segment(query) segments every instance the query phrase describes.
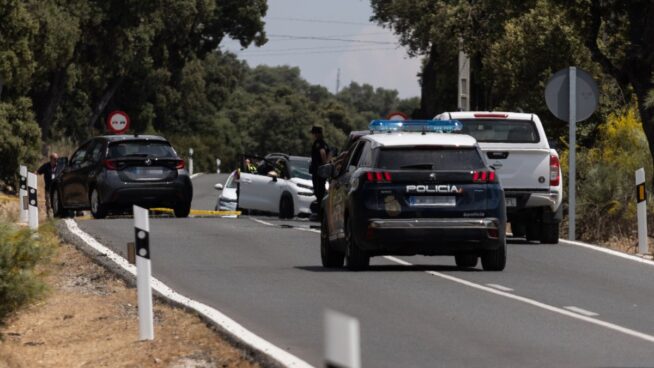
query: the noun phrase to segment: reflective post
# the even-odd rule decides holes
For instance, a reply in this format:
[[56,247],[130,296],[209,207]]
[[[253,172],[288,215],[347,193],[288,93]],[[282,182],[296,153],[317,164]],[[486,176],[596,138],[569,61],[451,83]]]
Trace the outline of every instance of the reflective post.
[[649,253],[647,231],[647,212],[645,178],[645,172],[643,168],[639,168],[635,173],[636,186],[637,210],[638,231],[639,249],[639,254],[645,254]]
[[33,173],[29,172],[27,176],[28,196],[27,194],[28,202],[28,222],[30,229],[34,230],[38,230],[39,225],[38,208],[37,180],[37,176]]
[[151,267],[149,243],[149,214],[148,210],[137,206],[133,206],[135,241],[137,276],[137,296],[139,320],[139,340],[154,340],[153,317],[152,295],[151,286]]
[[343,368],[361,368],[360,340],[359,323],[357,319],[335,311],[327,310],[324,317],[325,331],[325,367],[330,368],[336,367]]

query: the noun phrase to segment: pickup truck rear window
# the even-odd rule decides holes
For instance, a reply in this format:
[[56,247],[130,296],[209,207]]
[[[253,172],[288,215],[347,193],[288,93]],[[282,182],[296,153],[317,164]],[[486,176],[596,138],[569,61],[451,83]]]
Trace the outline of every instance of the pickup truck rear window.
[[399,147],[397,148],[382,148],[378,154],[376,167],[381,169],[396,170],[406,169],[407,170],[476,170],[485,168],[484,162],[475,148],[445,147]]
[[463,126],[461,133],[470,135],[475,138],[478,142],[507,143],[537,143],[541,140],[535,125],[532,121],[528,120],[474,119],[469,120],[459,119]]
[[176,153],[170,145],[169,143],[160,141],[136,140],[128,140],[130,141],[112,142],[109,146],[109,158],[136,157],[147,157],[170,158],[176,158]]

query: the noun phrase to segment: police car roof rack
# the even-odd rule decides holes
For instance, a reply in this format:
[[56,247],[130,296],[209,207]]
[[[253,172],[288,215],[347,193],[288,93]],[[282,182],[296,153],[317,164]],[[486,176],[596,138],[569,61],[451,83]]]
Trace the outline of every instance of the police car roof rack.
[[435,133],[448,133],[461,131],[463,127],[461,122],[457,120],[407,120],[403,121],[389,120],[380,120],[382,119],[370,121],[369,128],[371,134],[378,133],[411,132],[419,132],[423,135],[430,132]]

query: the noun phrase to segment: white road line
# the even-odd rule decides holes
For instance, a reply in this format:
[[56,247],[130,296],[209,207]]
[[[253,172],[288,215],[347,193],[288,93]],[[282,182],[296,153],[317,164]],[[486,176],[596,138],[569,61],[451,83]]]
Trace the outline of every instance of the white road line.
[[[207,305],[194,300],[178,293],[156,278],[152,277],[152,288],[167,298],[196,311],[212,321],[253,348],[264,353],[287,367],[312,367],[310,364],[265,340],[247,329],[235,321],[219,311]],[[65,222],[69,231],[77,236],[92,248],[104,254],[112,261],[132,275],[136,275],[136,267],[128,263],[127,260],[103,245],[90,235],[79,228],[76,222],[71,219],[66,219]]]
[[251,217],[250,218],[250,219],[261,224],[269,226],[277,226],[273,224],[268,222]]
[[196,173],[190,176],[191,179],[197,178],[199,176],[203,174],[201,171],[200,173]]
[[486,284],[487,286],[503,291],[507,292],[511,292],[515,290],[514,289],[497,284],[492,284],[488,283],[490,284]]
[[654,261],[646,259],[636,256],[599,246],[581,242],[576,241],[572,241],[561,239],[559,241],[560,243],[572,245],[586,248],[626,259],[648,265],[654,266]]
[[590,311],[574,306],[564,306],[565,309],[584,315],[591,317],[597,316],[600,314]]
[[[502,291],[442,273],[434,271],[426,271],[426,273],[473,288],[530,305],[549,311],[580,320],[634,337],[650,342],[654,343],[654,336],[624,327],[608,322],[575,313],[565,309],[550,305],[528,298]],[[384,256],[386,259],[399,264],[408,266],[413,264],[392,256]]]

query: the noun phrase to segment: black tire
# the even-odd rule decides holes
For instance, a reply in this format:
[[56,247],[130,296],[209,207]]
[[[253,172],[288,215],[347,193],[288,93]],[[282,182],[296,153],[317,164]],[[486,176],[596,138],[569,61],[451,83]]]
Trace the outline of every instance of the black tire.
[[542,244],[558,244],[559,240],[559,223],[543,223],[541,227],[541,234],[540,240]]
[[106,217],[107,213],[106,207],[100,201],[99,193],[96,188],[93,188],[90,197],[91,208],[91,212],[92,216],[96,219],[102,219]]
[[525,236],[527,241],[540,241],[540,224],[534,221],[526,224],[526,232]]
[[501,271],[505,269],[506,263],[507,250],[505,241],[503,241],[500,247],[494,250],[490,250],[482,252],[481,258],[482,268],[486,271]]
[[461,254],[459,255],[455,255],[455,262],[458,268],[473,268],[477,266],[479,256],[475,254]]
[[323,217],[321,224],[321,258],[323,267],[328,268],[339,268],[343,267],[345,255],[342,253],[337,251],[332,248],[329,240],[326,216]]
[[370,260],[370,256],[361,250],[356,243],[355,238],[352,233],[352,220],[349,218],[347,218],[346,223],[346,231],[345,235],[346,241],[346,250],[345,259],[348,269],[353,270],[363,270],[368,268]]
[[293,200],[290,196],[290,195],[285,194],[287,195],[282,195],[279,206],[279,218],[282,219],[292,219],[294,216],[294,205]]
[[70,217],[70,212],[63,207],[63,203],[61,201],[60,195],[57,189],[53,188],[50,194],[51,198],[51,205],[54,218],[63,218]]
[[515,237],[520,238],[525,237],[526,233],[526,225],[524,222],[520,221],[512,221],[511,224],[512,236]]
[[174,213],[175,217],[180,218],[185,218],[189,216],[191,208],[191,204],[190,203],[186,203],[184,204],[180,204],[175,206],[173,210],[174,210]]

